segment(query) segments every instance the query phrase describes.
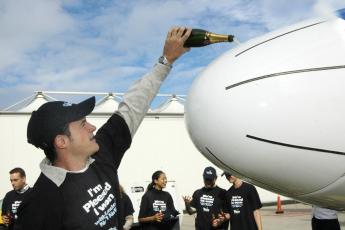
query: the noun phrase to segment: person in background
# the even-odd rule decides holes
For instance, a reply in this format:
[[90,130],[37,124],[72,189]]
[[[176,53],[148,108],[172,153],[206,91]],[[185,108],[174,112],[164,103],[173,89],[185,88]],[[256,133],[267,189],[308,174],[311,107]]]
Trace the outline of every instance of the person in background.
[[311,223],[312,227],[312,230],[340,230],[340,225],[338,220],[337,211],[335,210],[324,208],[317,206],[313,206],[312,209],[312,219]]
[[225,196],[226,190],[221,188],[216,185],[217,175],[215,168],[211,167],[206,167],[203,173],[204,187],[195,191],[192,196],[192,198],[188,196],[183,196],[187,212],[191,215],[195,213],[197,214],[195,222],[195,230],[202,230],[221,229],[223,230],[228,229],[229,222],[228,221],[229,218],[226,219],[224,215],[225,203]]
[[262,206],[258,192],[254,186],[243,181],[230,173],[225,172],[221,175],[225,175],[226,178],[232,185],[226,193],[226,197],[227,209],[228,214],[224,215],[228,218],[230,217],[230,222],[231,230],[263,230],[262,225],[260,209]]
[[133,216],[134,210],[132,202],[129,197],[124,190],[124,189],[120,184],[120,198],[122,202],[122,207],[123,211],[120,213],[122,213],[124,217],[123,223],[124,221],[123,230],[129,230],[133,224],[134,218]]
[[123,230],[123,218],[119,188],[118,171],[122,158],[129,147],[136,132],[147,112],[152,101],[158,92],[161,85],[170,71],[174,62],[190,48],[183,47],[192,30],[184,27],[174,27],[168,32],[163,49],[163,54],[151,70],[139,80],[124,94],[123,99],[118,108],[103,126],[94,134],[96,127],[89,122],[86,118],[93,110],[95,106],[95,97],[89,98],[77,104],[61,101],[53,101],[45,103],[32,113],[27,128],[27,137],[29,143],[43,150],[46,156],[40,164],[41,173],[28,197],[24,199],[18,211],[18,221],[15,226],[15,230],[26,230],[30,229],[41,230],[90,230],[101,229],[110,230]]
[[139,215],[138,219],[141,224],[143,230],[167,230],[176,229],[176,225],[178,225],[178,220],[177,216],[179,213],[175,208],[172,197],[169,193],[163,190],[166,186],[167,182],[167,178],[164,172],[159,170],[153,173],[151,182],[148,186],[146,191],[141,200]]
[[13,169],[9,172],[10,176],[10,181],[13,188],[13,190],[9,191],[5,196],[3,200],[2,207],[2,220],[5,225],[7,225],[9,230],[12,230],[14,227],[15,222],[16,222],[18,217],[17,214],[17,210],[19,206],[25,197],[26,196],[28,195],[31,190],[29,186],[26,182],[26,175],[25,171],[21,168],[18,167]]

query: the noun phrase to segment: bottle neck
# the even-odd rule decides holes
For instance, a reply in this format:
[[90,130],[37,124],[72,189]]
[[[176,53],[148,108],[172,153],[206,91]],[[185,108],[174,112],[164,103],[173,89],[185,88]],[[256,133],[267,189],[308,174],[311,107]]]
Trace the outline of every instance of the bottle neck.
[[210,43],[226,42],[230,42],[233,41],[233,36],[229,35],[215,34],[217,33],[206,32],[205,36]]

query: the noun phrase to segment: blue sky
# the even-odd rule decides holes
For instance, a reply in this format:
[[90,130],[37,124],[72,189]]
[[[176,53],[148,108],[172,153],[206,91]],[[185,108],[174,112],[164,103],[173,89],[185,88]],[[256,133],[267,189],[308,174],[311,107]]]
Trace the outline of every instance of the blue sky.
[[[182,25],[194,28],[202,28],[216,33],[233,34],[242,42],[276,29],[309,18],[322,15],[345,7],[345,0],[330,0],[326,1],[306,0],[218,0],[214,1],[204,0],[84,0],[1,0],[0,8],[0,108],[5,108],[40,90],[49,91],[125,92],[128,87],[151,68],[161,54],[167,31],[174,25]],[[171,73],[161,89],[160,93],[175,94],[186,94],[193,81],[207,65],[221,54],[232,48],[235,44],[216,44],[206,47],[193,49],[176,62]]]

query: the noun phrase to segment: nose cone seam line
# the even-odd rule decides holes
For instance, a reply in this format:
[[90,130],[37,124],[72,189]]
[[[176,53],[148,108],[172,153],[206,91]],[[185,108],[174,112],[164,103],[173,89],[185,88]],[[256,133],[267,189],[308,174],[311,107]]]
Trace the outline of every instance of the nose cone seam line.
[[266,40],[250,47],[246,49],[235,55],[235,57],[237,57],[242,54],[248,51],[249,50],[250,50],[267,42],[271,41],[277,38],[284,36],[284,35],[292,33],[306,28],[311,27],[325,22],[327,21],[323,21],[319,22],[306,26],[290,31],[279,35],[272,38]]
[[328,153],[340,155],[345,155],[345,152],[336,151],[324,149],[315,148],[311,147],[302,146],[289,144],[281,142],[274,141],[257,137],[250,135],[246,135],[246,137],[252,139],[263,142],[270,143],[270,144],[279,145],[292,148],[304,149],[305,150],[315,151]]
[[345,68],[345,65],[338,65],[340,66],[336,66],[320,67],[312,68],[296,70],[287,71],[281,72],[265,75],[259,77],[253,78],[243,81],[225,87],[225,90],[228,90],[235,87],[248,83],[268,78],[280,76],[284,75],[288,75],[298,73],[310,72],[319,71],[332,70],[337,69],[341,69]]

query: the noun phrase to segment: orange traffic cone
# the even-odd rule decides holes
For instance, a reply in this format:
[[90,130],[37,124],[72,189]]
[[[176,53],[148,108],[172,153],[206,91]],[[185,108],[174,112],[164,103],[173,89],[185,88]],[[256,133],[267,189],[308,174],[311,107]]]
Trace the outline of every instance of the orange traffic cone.
[[277,203],[277,207],[276,214],[283,214],[284,212],[284,210],[282,208],[280,196],[278,193]]

